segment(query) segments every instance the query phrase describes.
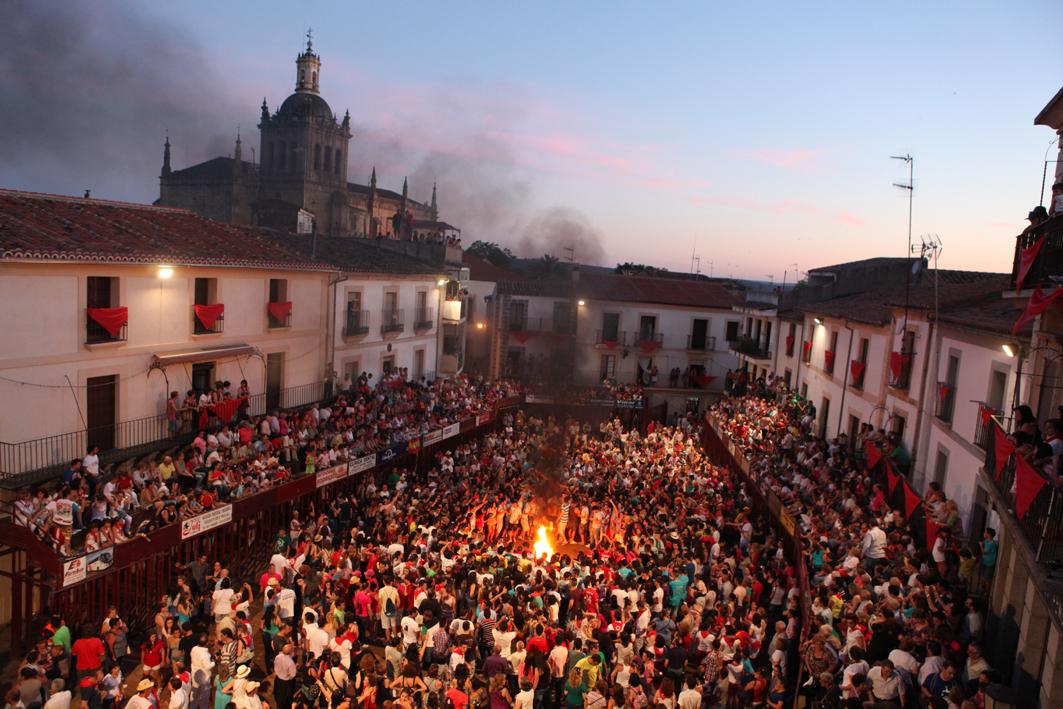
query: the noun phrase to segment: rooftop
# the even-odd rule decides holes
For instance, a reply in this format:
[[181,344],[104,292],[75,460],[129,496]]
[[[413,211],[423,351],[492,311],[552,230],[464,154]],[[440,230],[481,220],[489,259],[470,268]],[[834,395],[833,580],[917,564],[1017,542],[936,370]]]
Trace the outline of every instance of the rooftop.
[[470,280],[490,282],[511,281],[520,279],[520,275],[467,252],[462,257],[462,264],[470,269]]
[[572,279],[567,272],[562,279],[520,280],[499,283],[499,292],[504,294],[566,298],[578,297],[595,300],[724,309],[729,309],[742,302],[741,298],[717,283],[695,280],[594,273],[579,273],[579,279]]
[[231,225],[207,219],[184,209],[0,189],[0,259],[8,261],[50,261],[233,266],[279,270],[334,270],[325,264],[312,261],[289,247],[279,234],[263,228]]

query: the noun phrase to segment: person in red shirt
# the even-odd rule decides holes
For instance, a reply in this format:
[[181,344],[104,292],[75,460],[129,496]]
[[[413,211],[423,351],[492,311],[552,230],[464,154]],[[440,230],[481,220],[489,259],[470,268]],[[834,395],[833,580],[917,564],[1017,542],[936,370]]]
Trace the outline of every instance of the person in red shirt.
[[76,659],[75,667],[79,679],[95,675],[102,665],[102,661],[105,656],[105,649],[102,641],[92,633],[92,629],[87,626],[83,630],[82,637],[73,643],[71,653]]

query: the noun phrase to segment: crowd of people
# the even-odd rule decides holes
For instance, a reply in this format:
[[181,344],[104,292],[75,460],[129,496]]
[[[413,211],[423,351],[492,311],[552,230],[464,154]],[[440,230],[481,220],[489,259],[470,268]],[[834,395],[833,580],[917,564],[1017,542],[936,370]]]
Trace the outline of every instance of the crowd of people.
[[[71,460],[58,485],[44,485],[35,490],[23,489],[13,505],[14,522],[31,528],[62,556],[105,548],[254,493],[351,458],[372,453],[492,409],[502,400],[520,393],[518,384],[465,377],[410,382],[405,369],[396,369],[373,384],[371,373],[343,381],[337,396],[328,404],[315,404],[302,411],[275,411],[251,417],[246,406],[233,409],[232,420],[197,429],[190,443],[158,457],[148,456],[110,471],[101,467],[98,448],[90,447],[84,458]],[[172,409],[178,427],[196,423],[211,407],[227,401],[246,401],[246,381],[233,393],[227,382],[220,382],[209,392],[187,394],[188,405]]]
[[[73,630],[54,616],[19,669],[19,681],[6,695],[10,707],[65,709],[74,692],[90,707],[205,709],[277,707],[503,709],[616,709],[784,706],[800,629],[795,571],[736,480],[704,457],[696,420],[684,417],[676,427],[651,426],[643,433],[610,420],[599,426],[534,418],[521,411],[505,414],[497,431],[437,454],[428,472],[394,471],[386,480],[367,478],[348,494],[337,494],[324,509],[306,509],[273,537],[270,563],[258,578],[233,578],[223,564],[201,556],[187,566],[138,644],[116,608],[91,625]],[[535,552],[540,529],[555,550]]]
[[964,540],[956,506],[933,484],[924,501],[926,512],[942,530],[925,545],[907,524],[904,510],[892,509],[884,490],[870,478],[864,458],[865,443],[871,442],[903,465],[904,461],[886,433],[866,426],[852,443],[843,435],[829,441],[816,436],[816,411],[776,380],[736,381],[736,393],[714,406],[713,419],[750,461],[750,474],[762,488],[772,491],[801,526],[812,595],[810,602],[811,627],[800,652],[806,679],[800,691],[813,707],[904,707],[915,706],[977,708],[984,706],[986,686],[1000,680],[983,655],[984,616],[975,588],[993,573],[998,552],[992,528],[987,530],[982,541]]

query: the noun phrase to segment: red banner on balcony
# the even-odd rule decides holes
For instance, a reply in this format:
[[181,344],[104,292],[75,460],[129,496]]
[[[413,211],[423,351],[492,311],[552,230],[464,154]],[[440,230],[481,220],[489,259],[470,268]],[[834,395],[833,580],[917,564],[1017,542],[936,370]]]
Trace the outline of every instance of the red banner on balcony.
[[866,366],[863,362],[857,361],[852,361],[850,364],[850,373],[854,382],[860,382]]
[[1027,513],[1034,499],[1047,482],[1023,457],[1019,456],[1017,460],[1015,487],[1016,491],[1015,504],[1015,511],[1018,519],[1023,519]]
[[1016,292],[1021,292],[1023,284],[1036,258],[1046,239],[1046,235],[1042,235],[1035,243],[1022,250],[1020,257],[1020,261],[1016,279]]
[[907,483],[903,482],[903,488],[905,504],[905,510],[906,518],[910,518],[912,515],[922,502],[922,500],[917,493],[915,493]]
[[890,353],[890,370],[894,380],[899,380],[904,370],[911,361],[911,355],[895,351]]
[[615,349],[618,345],[618,340],[603,340],[602,344],[608,349],[611,350]]
[[805,359],[808,359],[810,355],[812,347],[812,342],[808,341],[804,341],[802,348],[802,354]]
[[247,402],[247,397],[234,398],[205,406],[200,411],[199,427],[203,428],[207,426],[209,421],[209,414],[212,413],[223,423],[228,423],[233,419],[243,402]]
[[285,322],[292,310],[292,302],[288,301],[286,302],[269,302],[267,306],[269,314],[277,321],[281,322]]
[[793,348],[795,339],[794,336],[788,336],[785,338],[786,348],[786,352],[787,356],[792,356],[793,352]]
[[988,426],[992,418],[994,412],[983,403],[979,405],[979,415],[983,426]]
[[824,365],[826,370],[831,371],[833,370],[833,366],[835,353],[829,350],[824,352]]
[[128,307],[103,308],[87,308],[87,313],[90,318],[102,327],[113,337],[117,337],[122,328],[127,324],[128,318]]
[[865,449],[867,461],[867,466],[868,470],[874,470],[878,463],[882,459],[882,454],[880,450],[873,442],[867,441],[865,444]]
[[716,377],[709,375],[697,375],[693,378],[695,382],[699,387],[706,388],[714,381]]
[[527,331],[511,331],[510,335],[521,344],[527,343],[532,337],[532,333]]
[[647,339],[639,342],[639,346],[642,351],[647,354],[651,354],[661,347],[661,343],[655,339]]
[[940,402],[944,403],[944,402],[950,391],[950,387],[945,383],[939,383],[938,390],[938,397]]
[[1063,294],[1063,285],[1055,289],[1050,295],[1044,296],[1040,288],[1035,289],[1029,300],[1025,310],[1015,323],[1012,329],[1011,334],[1015,336],[1024,324],[1034,319],[1044,311]]
[[1000,426],[994,426],[994,478],[999,479],[1004,465],[1011,456],[1015,449],[1015,444],[1009,439]]
[[199,320],[203,327],[209,330],[213,328],[218,318],[222,316],[224,311],[224,304],[221,303],[208,305],[194,305],[194,311],[196,316]]

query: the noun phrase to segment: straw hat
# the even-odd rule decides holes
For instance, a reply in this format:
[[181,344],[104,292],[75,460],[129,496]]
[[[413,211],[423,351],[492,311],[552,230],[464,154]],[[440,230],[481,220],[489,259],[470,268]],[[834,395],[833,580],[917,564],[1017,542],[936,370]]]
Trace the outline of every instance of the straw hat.
[[155,685],[153,680],[145,678],[141,680],[137,686],[137,693],[139,693],[153,689],[154,689]]
[[250,670],[248,666],[244,665],[240,665],[237,669],[236,674],[236,679],[241,679],[245,678],[250,675]]
[[251,692],[260,687],[260,683],[254,681],[250,681],[245,684],[245,692]]

